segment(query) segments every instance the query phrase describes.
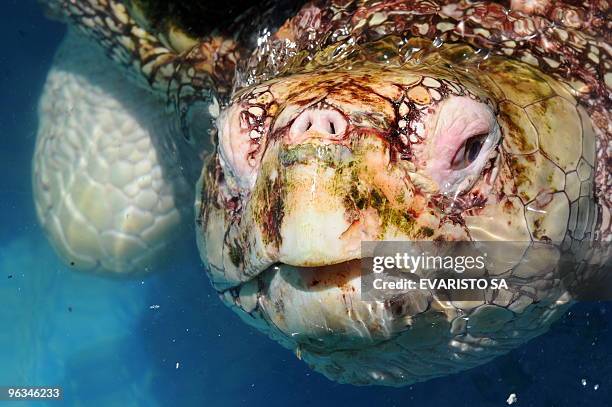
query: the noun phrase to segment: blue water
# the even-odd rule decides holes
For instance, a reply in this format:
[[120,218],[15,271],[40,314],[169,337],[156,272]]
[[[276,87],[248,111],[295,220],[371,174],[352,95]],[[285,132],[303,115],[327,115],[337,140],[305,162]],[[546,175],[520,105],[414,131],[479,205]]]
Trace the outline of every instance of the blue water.
[[[64,267],[56,257],[36,223],[30,184],[30,163],[37,125],[36,106],[54,51],[63,36],[64,26],[46,19],[35,1],[3,0],[0,21],[0,211],[0,385],[28,385],[63,386],[65,400],[48,402],[52,406],[66,405],[97,406],[341,406],[506,406],[507,397],[514,392],[519,400],[512,406],[612,406],[612,307],[610,303],[579,303],[547,334],[480,368],[400,389],[338,385],[311,370],[291,353],[243,323],[218,300],[202,270],[195,244],[173,262],[169,271],[140,280],[118,281],[77,274]],[[0,406],[43,405],[40,402],[0,402]]]

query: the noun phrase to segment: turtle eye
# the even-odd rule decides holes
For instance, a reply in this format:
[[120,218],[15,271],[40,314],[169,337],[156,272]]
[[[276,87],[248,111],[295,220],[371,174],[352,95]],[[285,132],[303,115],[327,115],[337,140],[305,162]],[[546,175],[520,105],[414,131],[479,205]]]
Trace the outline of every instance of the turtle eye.
[[456,153],[451,164],[451,168],[457,170],[464,169],[474,162],[478,157],[486,140],[487,134],[479,134],[469,138],[464,142]]
[[501,132],[493,111],[489,105],[464,96],[447,98],[438,109],[434,117],[435,123],[430,140],[430,149],[423,154],[429,159],[426,165],[426,172],[438,185],[443,193],[454,193],[468,190],[482,173],[483,168],[487,165],[488,159],[493,153],[501,137]]

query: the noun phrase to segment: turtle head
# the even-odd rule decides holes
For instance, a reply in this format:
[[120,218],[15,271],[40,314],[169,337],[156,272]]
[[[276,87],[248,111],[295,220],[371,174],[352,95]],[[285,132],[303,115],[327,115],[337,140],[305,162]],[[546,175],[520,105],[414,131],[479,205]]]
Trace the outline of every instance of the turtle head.
[[[576,134],[561,136],[575,141],[583,134],[577,109],[555,93],[550,85],[523,64],[507,63],[500,59],[489,65],[483,64],[479,75],[452,73],[442,66],[397,69],[368,63],[353,69],[294,74],[260,84],[237,93],[218,119],[219,139],[217,153],[210,158],[202,176],[198,202],[200,251],[216,287],[239,312],[258,316],[250,321],[276,333],[292,346],[299,345],[312,352],[326,354],[342,349],[369,349],[405,331],[406,321],[431,306],[408,296],[402,300],[409,305],[395,312],[392,304],[370,304],[360,301],[361,241],[564,240],[570,203],[563,189],[573,170],[575,175],[582,153],[563,149],[562,142],[552,143],[546,138],[577,122]],[[539,81],[526,95],[521,93],[516,81],[523,87]],[[443,310],[436,314],[448,324],[452,317]],[[438,328],[421,331],[425,335],[441,335]],[[576,122],[565,117],[574,114]]]
[[219,196],[239,206],[236,213],[246,234],[240,238],[253,245],[272,261],[299,267],[325,266],[359,258],[361,240],[468,239],[468,233],[451,215],[446,205],[455,197],[471,193],[481,206],[492,190],[494,177],[483,177],[484,173],[491,175],[501,132],[495,117],[495,108],[484,95],[478,95],[459,83],[426,74],[362,69],[354,71],[298,75],[264,85],[240,94],[220,118],[218,170],[224,177],[219,183]]

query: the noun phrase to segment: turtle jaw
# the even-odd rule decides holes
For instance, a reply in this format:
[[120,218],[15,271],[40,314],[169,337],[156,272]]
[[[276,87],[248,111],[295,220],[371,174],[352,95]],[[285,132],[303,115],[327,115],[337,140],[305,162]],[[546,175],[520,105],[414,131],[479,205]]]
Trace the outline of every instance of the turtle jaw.
[[[227,198],[232,187],[231,180],[220,176],[226,174],[217,156],[212,158],[199,185],[207,185],[198,194],[202,199],[196,210],[200,213],[200,252],[217,290],[223,293],[223,298],[241,314],[258,315],[282,337],[315,352],[330,352],[343,349],[364,350],[392,338],[415,312],[424,310],[428,305],[420,297],[406,296],[404,302],[413,304],[400,314],[394,314],[390,304],[361,302],[361,242],[391,240],[465,240],[469,237],[462,226],[441,218],[443,214],[433,208],[434,187],[425,175],[416,176],[416,169],[404,161],[392,162],[389,143],[376,131],[353,132],[345,140],[332,143],[311,140],[291,146],[277,139],[270,142],[262,159],[253,189],[245,199],[238,202]],[[412,183],[410,173],[417,182]]]
[[[313,354],[329,355],[336,352],[369,350],[395,337],[409,325],[412,318],[429,307],[429,299],[419,292],[402,295],[399,309],[397,301],[363,301],[361,297],[361,280],[362,276],[361,259],[315,267],[298,267],[280,263],[272,265],[250,280],[223,292],[222,299],[242,317],[249,315],[257,319],[265,320],[267,325],[275,328],[271,335],[290,348],[296,347]],[[252,324],[256,321],[247,317],[245,321]]]
[[358,350],[370,347],[394,336],[397,330],[395,318],[388,309],[388,305],[361,301],[361,259],[356,259],[339,263],[316,267],[297,267],[279,263],[265,270],[257,279],[259,290],[257,302],[264,318],[295,343],[311,352],[329,353],[334,351],[351,349]]

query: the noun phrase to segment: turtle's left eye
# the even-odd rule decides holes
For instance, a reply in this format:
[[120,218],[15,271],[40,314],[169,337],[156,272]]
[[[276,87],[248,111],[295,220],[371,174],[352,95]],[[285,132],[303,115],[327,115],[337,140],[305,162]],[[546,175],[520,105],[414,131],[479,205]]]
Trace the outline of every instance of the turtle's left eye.
[[426,172],[436,182],[443,193],[453,193],[465,191],[471,187],[481,173],[501,137],[501,132],[492,109],[486,104],[465,96],[449,97],[439,107],[434,118],[435,127],[431,128],[430,145]]
[[451,163],[451,168],[455,170],[464,169],[474,162],[478,157],[486,140],[487,134],[478,134],[467,139],[456,153]]

